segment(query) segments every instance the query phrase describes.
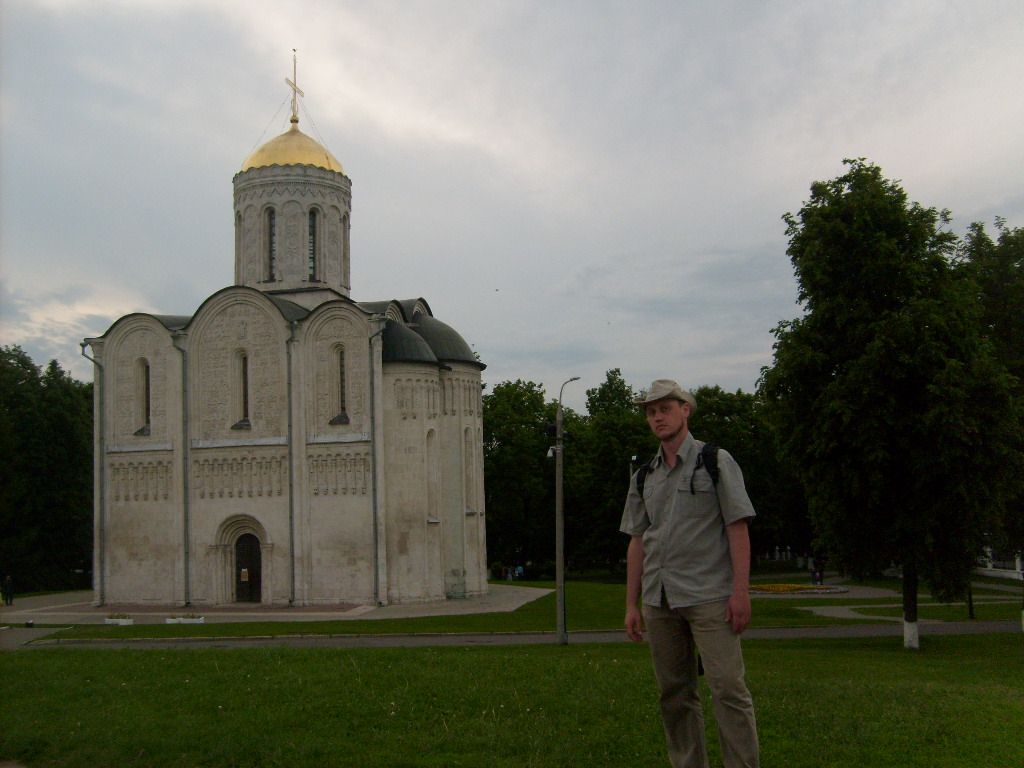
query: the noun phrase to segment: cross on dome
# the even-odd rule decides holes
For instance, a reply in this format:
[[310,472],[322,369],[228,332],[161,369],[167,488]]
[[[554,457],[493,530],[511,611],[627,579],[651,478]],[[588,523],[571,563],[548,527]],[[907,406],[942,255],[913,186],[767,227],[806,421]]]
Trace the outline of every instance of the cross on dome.
[[304,97],[304,93],[297,85],[297,62],[296,49],[293,49],[293,79],[285,78],[286,84],[291,88],[293,92],[291,100],[292,122],[298,122],[298,97]]

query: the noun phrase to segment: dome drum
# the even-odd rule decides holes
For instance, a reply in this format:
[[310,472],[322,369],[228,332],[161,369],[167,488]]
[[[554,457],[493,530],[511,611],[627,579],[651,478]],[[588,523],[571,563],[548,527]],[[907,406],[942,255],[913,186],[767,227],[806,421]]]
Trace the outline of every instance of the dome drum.
[[310,288],[329,288],[347,297],[350,287],[350,240],[351,180],[341,172],[310,165],[273,165],[241,171],[233,178],[236,231],[236,284],[269,290],[306,290]]
[[338,204],[347,209],[351,208],[351,180],[344,174],[312,166],[276,166],[271,166],[251,169],[237,173],[233,179],[236,206],[241,203],[264,199],[276,195],[295,197],[319,197]]

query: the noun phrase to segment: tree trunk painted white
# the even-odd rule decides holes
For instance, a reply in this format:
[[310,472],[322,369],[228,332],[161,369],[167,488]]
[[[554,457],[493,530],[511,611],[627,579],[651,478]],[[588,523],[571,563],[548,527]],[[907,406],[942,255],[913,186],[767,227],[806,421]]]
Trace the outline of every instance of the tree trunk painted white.
[[911,561],[903,565],[903,608],[904,648],[912,650],[919,650],[918,611],[918,573],[915,562]]
[[904,635],[904,649],[919,650],[920,646],[919,641],[919,631],[917,622],[904,621],[903,625]]

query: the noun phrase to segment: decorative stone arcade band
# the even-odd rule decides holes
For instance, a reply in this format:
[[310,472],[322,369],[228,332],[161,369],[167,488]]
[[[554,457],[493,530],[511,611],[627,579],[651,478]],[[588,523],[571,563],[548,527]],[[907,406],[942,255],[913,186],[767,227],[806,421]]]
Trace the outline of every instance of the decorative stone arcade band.
[[153,461],[123,462],[110,462],[108,475],[111,495],[115,503],[127,503],[135,501],[158,501],[168,499],[173,478],[172,465],[169,460],[151,460]]
[[438,417],[438,389],[436,380],[412,379],[398,379],[394,385],[395,408],[400,412],[402,419],[416,419],[418,413],[422,412],[430,420]]
[[482,392],[479,381],[463,377],[448,377],[445,382],[445,413],[454,415],[460,413],[469,416],[478,416],[482,414]]
[[[285,453],[266,457],[222,458],[200,459],[193,462],[194,491],[199,498],[243,498],[281,496],[287,487],[287,457]],[[311,453],[307,458],[310,488],[314,495],[364,495],[368,492],[370,468],[369,454],[363,452]]]
[[366,495],[368,487],[370,470],[369,453],[320,453],[308,456],[309,482],[313,495]]
[[279,497],[287,486],[287,455],[282,453],[266,457],[222,458],[198,459],[193,462],[194,491],[200,498]]
[[[479,383],[468,378],[458,377],[448,377],[442,383],[443,391],[439,390],[438,381],[434,379],[399,379],[394,384],[394,393],[395,407],[401,414],[401,419],[416,419],[418,414],[424,414],[428,418],[437,418],[439,411],[445,415],[455,415],[478,416],[482,411],[482,395]],[[443,402],[438,402],[439,394],[443,395]]]

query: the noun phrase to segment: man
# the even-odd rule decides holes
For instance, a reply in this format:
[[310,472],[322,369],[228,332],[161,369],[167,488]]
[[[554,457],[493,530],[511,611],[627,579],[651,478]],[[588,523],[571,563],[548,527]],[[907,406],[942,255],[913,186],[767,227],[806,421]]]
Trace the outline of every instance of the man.
[[658,454],[643,470],[642,496],[634,474],[619,529],[631,537],[627,553],[627,601],[625,625],[629,638],[640,643],[646,634],[661,695],[661,711],[671,765],[675,768],[708,768],[704,725],[698,686],[698,651],[711,693],[725,768],[758,768],[759,748],[752,699],[743,678],[745,673],[739,637],[750,621],[749,572],[750,549],[748,522],[754,515],[737,462],[724,450],[717,450],[718,478],[716,483],[702,462],[701,443],[688,433],[688,419],[697,409],[696,399],[672,380],[654,380],[647,393],[633,401],[645,411],[650,428],[662,443]]

